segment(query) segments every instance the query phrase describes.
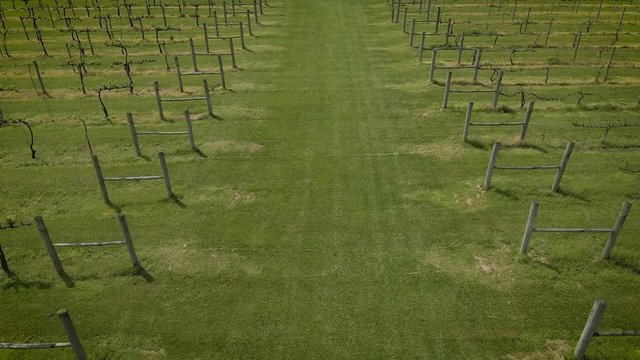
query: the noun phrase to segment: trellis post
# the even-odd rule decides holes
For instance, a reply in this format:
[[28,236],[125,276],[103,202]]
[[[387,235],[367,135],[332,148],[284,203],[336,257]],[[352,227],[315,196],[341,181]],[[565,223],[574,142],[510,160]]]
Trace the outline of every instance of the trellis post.
[[50,257],[54,267],[58,275],[62,277],[66,275],[63,267],[51,239],[43,219],[41,216],[36,216],[34,219],[41,236],[41,238],[45,246]]
[[105,181],[99,162],[97,155],[92,155],[92,160],[93,164],[99,184],[104,201],[107,205],[111,204],[107,190]]
[[563,175],[565,171],[571,154],[576,142],[570,141],[567,145],[563,154],[563,156],[551,189],[552,193],[557,193],[560,188],[560,184]]
[[599,299],[594,302],[594,303],[586,323],[576,347],[574,354],[577,360],[583,360],[585,355],[586,351],[591,339],[596,331],[598,326],[602,319],[605,310],[607,306],[606,301]]
[[489,163],[487,168],[484,185],[483,186],[483,190],[488,190],[491,186],[491,182],[492,176],[495,166],[497,159],[498,154],[500,147],[500,143],[498,142],[494,142]]
[[533,110],[534,106],[534,101],[530,101],[527,108],[524,118],[522,127],[519,140],[523,142],[526,135],[528,128],[528,127]]
[[130,257],[131,262],[134,267],[136,267],[140,265],[133,243],[125,216],[125,215],[119,213],[118,217],[120,225],[123,235]]
[[464,129],[463,130],[463,142],[467,142],[469,130],[470,129],[472,112],[473,108],[473,102],[469,102],[466,113]]
[[196,150],[197,148],[195,142],[193,131],[191,118],[188,110],[187,109],[184,113],[185,120],[189,139],[190,146],[192,150]]
[[57,314],[63,326],[75,355],[77,360],[87,360],[87,357],[77,334],[75,328],[69,315],[66,310],[60,310]]
[[446,80],[444,96],[443,103],[443,109],[446,109],[448,105],[449,95],[452,79],[452,73],[450,70],[447,74],[447,78]]
[[620,232],[629,213],[631,207],[631,203],[626,200],[621,209],[616,223],[612,229],[609,239],[603,251],[603,259],[609,259],[611,255],[611,252],[614,246],[618,236]]
[[141,157],[141,151],[138,139],[138,137],[134,122],[132,113],[128,112],[127,113],[127,120],[132,138],[136,155],[136,156]]
[[166,119],[163,112],[162,101],[160,95],[160,91],[159,84],[157,80],[155,80],[154,83],[154,90],[155,94],[160,118],[162,121],[166,121]]
[[167,193],[169,198],[174,198],[175,196],[172,190],[171,185],[168,168],[167,166],[165,157],[164,152],[159,152],[158,155],[162,170],[164,180]]
[[530,210],[523,238],[521,245],[520,252],[521,254],[525,254],[527,252],[530,239],[534,229],[539,205],[538,201],[533,200],[531,204]]
[[498,76],[496,89],[493,101],[493,109],[496,109],[498,104],[500,94],[501,90],[504,73],[504,70],[500,70]]

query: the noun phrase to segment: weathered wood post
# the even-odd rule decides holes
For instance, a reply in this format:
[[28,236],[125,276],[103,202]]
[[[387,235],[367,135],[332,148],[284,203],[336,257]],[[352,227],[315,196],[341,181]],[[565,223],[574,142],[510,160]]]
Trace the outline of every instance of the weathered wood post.
[[211,117],[215,117],[215,115],[213,111],[213,107],[210,95],[209,87],[207,79],[203,79],[203,84],[205,97],[206,105],[207,103],[208,115]]
[[427,22],[430,21],[431,6],[432,0],[427,0],[426,13],[426,18]]
[[101,191],[105,204],[110,205],[111,203],[109,198],[105,181],[99,162],[97,155],[92,155],[92,160],[94,168]]
[[610,57],[605,71],[604,77],[604,81],[605,83],[608,79],[609,72],[612,64],[613,59],[615,54],[616,48],[614,45],[612,48]]
[[246,48],[244,33],[244,26],[242,22],[240,22],[239,25],[239,29],[241,45],[241,49],[246,50],[248,50],[247,46]]
[[118,217],[121,229],[130,257],[131,262],[134,267],[136,267],[140,265],[132,240],[128,226],[125,215],[119,213]]
[[618,24],[616,28],[616,41],[619,37],[619,33],[621,29],[624,17],[626,10],[626,8],[623,8],[622,11],[621,16],[619,20]]
[[155,94],[160,118],[162,121],[166,121],[166,119],[164,115],[162,104],[162,100],[160,96],[160,91],[159,84],[157,80],[154,80],[154,90]]
[[180,92],[184,92],[184,89],[182,75],[178,56],[175,56],[174,58],[175,62],[176,72],[178,79],[178,83]]
[[520,135],[519,140],[520,142],[524,141],[528,128],[534,106],[535,101],[530,101],[526,110]]
[[494,142],[489,162],[487,168],[484,185],[483,186],[483,190],[487,190],[490,189],[491,185],[491,181],[496,162],[500,147],[500,142]]
[[419,53],[419,62],[422,62],[425,48],[426,32],[422,32],[421,35],[421,39]]
[[480,68],[482,53],[482,48],[477,48],[475,54],[474,64],[473,83],[477,83],[477,80]]
[[251,15],[250,10],[247,9],[246,12],[247,24],[247,28],[249,36],[254,36],[252,29],[251,20]]
[[66,310],[61,310],[56,314],[58,315],[75,355],[77,360],[88,360],[74,326],[70,317]]
[[37,76],[38,82],[39,84],[43,95],[49,95],[47,91],[46,90],[43,80],[39,67],[36,61],[33,61],[34,68]]
[[603,259],[609,259],[611,255],[611,252],[614,246],[618,236],[620,232],[629,213],[631,207],[631,203],[629,201],[625,201],[621,209],[616,223],[612,229],[609,239],[603,251]]
[[224,24],[227,25],[228,25],[228,19],[227,6],[226,1],[223,1],[223,16]]
[[[258,10],[258,1],[256,0],[253,1],[254,15],[256,24],[259,24],[259,20],[258,15],[259,11]],[[261,5],[260,8],[262,8]],[[262,13],[261,11],[260,13]]]
[[206,53],[211,53],[209,43],[208,27],[206,23],[203,23],[203,29],[204,37],[205,49]]
[[1,244],[0,246],[0,267],[2,268],[3,272],[9,275],[12,273],[9,268],[8,263],[6,259],[6,257],[2,249]]
[[462,32],[460,37],[458,49],[457,64],[460,65],[461,63],[462,54],[464,49],[464,32]]
[[234,68],[238,68],[236,61],[235,54],[235,49],[234,45],[233,38],[229,38],[230,55],[232,62],[233,69]]
[[601,0],[597,11],[596,17],[596,21],[600,20],[599,19],[603,4],[604,0]]
[[596,331],[600,322],[601,322],[603,315],[607,305],[605,301],[601,299],[597,299],[594,303],[588,318],[577,345],[574,353],[576,360],[583,360],[585,355],[586,351],[591,339]]
[[404,8],[403,15],[402,28],[402,32],[406,34],[409,33],[406,31],[407,17],[408,12],[408,8],[406,5]]
[[449,45],[449,40],[452,33],[452,20],[450,17],[448,20],[447,27],[445,35],[445,43],[448,47]]
[[439,32],[439,27],[441,20],[441,7],[437,7],[436,21],[436,25],[435,32],[437,35]]
[[216,37],[218,38],[220,37],[219,28],[219,24],[217,14],[216,10],[215,12],[214,10],[213,15],[214,26]]
[[560,183],[563,175],[565,171],[571,154],[575,144],[575,142],[571,141],[567,144],[560,165],[558,166],[558,170],[551,189],[552,193],[557,193],[560,188]]
[[43,219],[41,216],[37,216],[33,219],[35,221],[43,242],[46,248],[56,272],[61,278],[66,276],[64,269],[49,235],[49,234]]
[[224,70],[224,66],[222,58],[222,55],[217,55],[218,64],[219,66],[219,70],[221,78],[221,84],[224,90],[225,89],[226,90],[227,89],[226,84],[225,74]]
[[171,187],[171,183],[170,181],[168,168],[167,166],[165,157],[164,152],[159,152],[158,155],[161,167],[166,189],[167,191],[168,196],[170,199],[175,197]]
[[414,17],[411,21],[411,27],[409,39],[409,43],[411,48],[415,47],[414,46],[414,40],[416,23],[416,19]]
[[193,71],[195,72],[199,72],[198,68],[197,63],[195,48],[194,43],[192,38],[189,38],[189,42],[190,50],[193,66]]
[[581,39],[582,35],[582,32],[578,32],[576,41],[574,51],[572,62],[575,62],[577,55]]
[[127,113],[127,120],[130,131],[132,138],[136,155],[136,156],[141,157],[141,152],[139,144],[138,137],[134,122],[132,113],[128,112]]
[[466,113],[464,129],[463,130],[463,134],[462,139],[463,137],[463,142],[467,142],[469,130],[470,130],[472,113],[473,107],[473,102],[469,102]]
[[536,200],[533,200],[531,205],[530,210],[521,245],[520,252],[522,254],[526,254],[531,236],[534,231],[539,204]]
[[504,73],[504,70],[500,70],[498,76],[495,94],[494,93],[493,106],[494,111],[497,107],[501,90]]
[[452,73],[450,70],[447,74],[447,78],[446,80],[444,96],[443,103],[443,109],[446,109],[448,105],[449,96],[452,79]]
[[514,4],[512,14],[512,22],[516,22],[515,21],[517,6],[517,0],[514,0]]
[[435,49],[432,49],[431,59],[431,63],[429,73],[429,83],[433,84],[434,83],[434,79],[436,67],[436,61],[437,53],[438,49],[437,48],[433,48]]
[[546,31],[544,46],[545,48],[548,47],[548,41],[551,31],[553,23],[553,18],[551,18],[548,26],[547,33]]
[[185,110],[184,114],[189,140],[190,146],[193,151],[197,150],[197,146],[196,146],[193,132],[192,123],[189,112],[189,110]]
[[527,14],[527,16],[524,25],[524,33],[526,33],[529,24],[531,12],[531,7],[529,7]]

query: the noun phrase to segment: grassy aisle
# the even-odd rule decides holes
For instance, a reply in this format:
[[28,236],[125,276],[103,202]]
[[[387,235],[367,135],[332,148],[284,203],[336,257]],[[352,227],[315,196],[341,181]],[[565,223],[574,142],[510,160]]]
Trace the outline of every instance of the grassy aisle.
[[[270,0],[257,35],[239,56],[241,70],[229,71],[230,91],[215,90],[214,104],[223,121],[195,121],[196,140],[205,157],[187,151],[184,139],[144,140],[143,151],[151,160],[134,158],[123,112],[133,110],[142,128],[176,130],[177,122],[159,123],[150,86],[152,79],[159,79],[163,87],[175,91],[175,74],[163,71],[161,59],[135,66],[136,95],[114,94],[107,99],[115,124],[104,123],[94,97],[79,95],[75,79],[59,79],[56,97],[46,101],[32,95],[24,74],[23,59],[36,56],[35,50],[14,45],[17,60],[0,58],[0,69],[21,93],[0,93],[0,103],[4,112],[34,120],[40,159],[33,162],[24,156],[25,129],[5,126],[0,131],[0,215],[15,214],[20,220],[43,214],[54,237],[61,241],[111,240],[119,234],[113,210],[103,205],[87,153],[83,129],[74,116],[88,116],[93,146],[109,175],[157,173],[155,150],[165,149],[175,189],[184,207],[165,201],[160,184],[113,185],[110,196],[127,216],[141,262],[154,281],[148,282],[129,269],[124,251],[63,250],[61,257],[76,287],[68,288],[56,277],[33,227],[0,232],[0,241],[18,278],[0,277],[0,341],[47,341],[64,339],[62,328],[45,314],[67,307],[91,359],[557,359],[570,354],[595,297],[608,299],[607,328],[635,328],[639,303],[638,209],[633,208],[611,262],[598,260],[604,236],[560,237],[535,235],[528,258],[517,254],[531,198],[541,198],[540,223],[555,225],[612,225],[623,198],[637,196],[637,175],[618,172],[618,165],[637,159],[634,134],[621,136],[622,145],[601,151],[596,132],[584,136],[551,110],[538,112],[528,138],[535,146],[511,149],[511,162],[539,163],[557,159],[569,137],[580,141],[564,180],[565,197],[549,194],[550,173],[495,174],[495,191],[480,190],[490,145],[485,136],[474,146],[459,143],[464,108],[457,98],[449,110],[440,110],[443,87],[426,83],[427,68],[417,62],[396,25],[388,23],[388,6],[377,0]],[[588,351],[595,359],[638,358],[637,345],[629,338],[595,342]],[[68,349],[37,352],[0,352],[0,359],[68,359]],[[202,31],[170,7],[170,22],[183,25],[175,40],[198,39]],[[57,57],[38,60],[48,65],[50,79],[64,73],[62,41],[51,43]],[[106,68],[121,55],[103,48],[99,59]],[[88,82],[97,82],[105,69],[95,64]],[[176,120],[180,108],[168,106],[167,113]],[[198,79],[186,87],[197,94]],[[152,46],[131,52],[156,51]],[[95,44],[106,41],[96,33]]]

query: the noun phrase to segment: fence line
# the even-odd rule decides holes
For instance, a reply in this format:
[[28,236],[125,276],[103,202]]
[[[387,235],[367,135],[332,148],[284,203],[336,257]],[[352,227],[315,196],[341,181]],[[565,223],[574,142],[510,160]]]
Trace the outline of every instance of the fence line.
[[597,336],[640,336],[640,331],[609,331],[603,332],[597,330],[602,318],[607,305],[605,301],[601,299],[597,299],[594,303],[575,349],[574,354],[576,360],[583,360],[592,337]]
[[[203,54],[197,54],[193,43],[193,39],[189,38],[190,47],[190,51],[192,62],[193,72],[188,72],[182,71],[180,65],[178,56],[174,57],[180,92],[184,92],[183,81],[182,76],[220,74],[222,86],[226,90],[226,85],[224,69],[222,58],[222,54],[211,54],[207,53]],[[217,72],[212,70],[208,71],[203,71],[198,68],[197,60],[197,56],[201,56],[204,55],[210,56],[212,55],[217,57],[219,70]]]
[[42,217],[38,215],[34,218],[41,236],[41,238],[46,248],[56,271],[60,277],[65,278],[66,274],[57,252],[56,248],[61,247],[96,247],[109,246],[126,245],[132,265],[136,267],[140,265],[125,217],[123,214],[119,214],[118,218],[123,236],[124,240],[118,241],[96,242],[68,243],[53,243],[49,234],[48,230]]
[[160,165],[161,165],[162,175],[142,176],[107,177],[104,177],[102,170],[100,166],[98,157],[95,155],[92,156],[92,160],[104,201],[107,205],[111,204],[106,185],[106,181],[136,181],[155,180],[164,179],[167,194],[170,199],[175,197],[172,190],[170,179],[165,157],[163,152],[159,152],[158,154]]
[[216,116],[213,112],[213,107],[210,94],[208,83],[206,79],[203,79],[204,96],[198,97],[176,98],[162,98],[160,94],[160,88],[157,80],[154,81],[154,89],[156,97],[158,110],[161,120],[166,121],[166,118],[164,114],[163,109],[162,102],[174,102],[195,101],[199,101],[203,100],[206,102],[208,110],[208,114],[211,118]]
[[[228,38],[229,46],[229,52],[221,52],[215,53],[219,55],[230,56],[233,68],[238,68],[235,55],[235,51],[234,42],[232,37]],[[206,54],[196,54],[199,55],[212,54],[210,46],[209,40],[216,39],[221,39],[223,38],[211,37],[208,35],[207,24],[205,23],[203,24],[204,34],[205,46]]]
[[500,142],[494,142],[494,143],[490,159],[488,165],[483,188],[484,190],[488,190],[491,186],[491,181],[494,169],[511,170],[547,170],[558,169],[551,189],[552,192],[557,193],[560,188],[560,183],[564,173],[575,144],[575,142],[569,141],[566,147],[563,156],[559,165],[546,165],[524,166],[504,166],[496,165],[497,158],[500,147]]
[[453,90],[451,89],[452,81],[452,73],[450,70],[447,74],[447,78],[445,88],[443,103],[443,109],[447,109],[450,93],[492,93],[494,94],[492,106],[495,110],[497,107],[499,98],[502,87],[502,85],[504,74],[504,70],[499,70],[498,76],[495,90],[475,90],[471,89]]
[[473,78],[472,82],[476,84],[478,75],[481,65],[482,48],[478,48],[474,49],[474,59],[473,64],[465,65],[460,65],[461,59],[461,54],[464,49],[460,47],[457,49],[458,53],[458,65],[454,66],[443,66],[438,68],[436,62],[437,53],[439,49],[437,48],[432,49],[432,53],[430,65],[429,78],[429,83],[435,83],[435,73],[436,69],[450,70],[453,69],[462,69],[467,68],[474,69]]
[[520,250],[522,254],[526,253],[528,249],[530,240],[533,232],[555,232],[586,233],[609,233],[610,235],[602,254],[603,259],[609,259],[614,245],[628,215],[632,204],[628,201],[625,201],[622,206],[616,222],[612,228],[546,228],[536,227],[536,220],[539,204],[536,200],[532,201],[532,202]]
[[189,112],[187,109],[184,113],[186,126],[186,131],[137,131],[133,117],[131,113],[127,112],[127,119],[129,127],[133,142],[135,152],[138,157],[142,157],[138,136],[141,135],[154,135],[163,136],[184,135],[188,135],[190,146],[192,150],[197,150],[194,137],[192,124]]
[[71,347],[77,360],[86,360],[87,358],[70,316],[67,311],[63,309],[56,313],[58,316],[69,341],[67,342],[43,343],[10,343],[0,342],[0,349],[16,349],[21,350],[58,348]]
[[473,107],[473,101],[468,104],[462,138],[463,142],[467,142],[470,129],[471,126],[522,126],[519,138],[520,142],[524,141],[528,128],[534,105],[534,101],[530,101],[528,105],[522,122],[487,122],[477,123],[471,122],[471,119]]

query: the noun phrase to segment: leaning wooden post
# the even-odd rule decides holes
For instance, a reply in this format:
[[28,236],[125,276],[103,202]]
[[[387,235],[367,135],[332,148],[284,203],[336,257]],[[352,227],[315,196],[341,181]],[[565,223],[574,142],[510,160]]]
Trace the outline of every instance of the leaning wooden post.
[[140,265],[132,240],[128,226],[125,215],[119,213],[118,217],[120,225],[123,235],[130,257],[131,262],[134,267],[136,267]]
[[217,14],[217,12],[215,11],[213,11],[213,17],[215,33],[217,38],[220,38],[219,25]]
[[567,144],[564,153],[555,178],[551,190],[553,193],[557,193],[560,188],[560,184],[563,175],[565,171],[570,157],[575,144],[575,142],[571,141]]
[[244,33],[244,26],[242,22],[240,22],[239,25],[239,29],[241,45],[241,49],[246,50],[248,50],[247,46],[246,48]]
[[433,84],[434,82],[434,78],[436,67],[436,60],[438,48],[434,48],[432,51],[431,58],[431,63],[429,73],[429,83]]
[[517,5],[517,0],[514,0],[514,5],[512,13],[512,22],[515,22],[516,13]]
[[213,107],[210,95],[209,87],[207,79],[203,79],[203,83],[205,98],[207,104],[208,114],[211,117],[215,117],[215,115],[213,111]]
[[175,197],[175,196],[172,190],[171,185],[168,168],[166,162],[165,156],[163,152],[159,152],[158,155],[162,170],[164,180],[167,192],[169,198],[171,198]]
[[179,88],[180,92],[184,92],[184,89],[182,75],[180,66],[179,61],[179,59],[176,55],[174,58],[175,62],[177,77],[178,75],[178,80]]
[[464,129],[463,130],[463,134],[462,139],[463,137],[463,142],[467,142],[469,132],[471,124],[471,120],[473,107],[473,102],[469,102],[466,113]]
[[410,47],[413,48],[414,46],[414,40],[416,23],[416,19],[415,18],[411,20],[411,27],[409,39]]
[[154,90],[157,102],[157,105],[159,113],[160,118],[162,121],[166,121],[166,119],[163,112],[162,101],[161,97],[160,96],[160,91],[159,84],[157,80],[155,80],[154,83]]
[[[259,24],[258,0],[254,0],[253,4],[255,21],[256,24]],[[259,7],[262,8],[261,6]],[[261,5],[261,3],[259,4]],[[260,13],[262,13],[261,11]]]
[[252,29],[251,23],[251,19],[250,10],[247,9],[246,12],[247,24],[247,28],[249,36],[254,36]]
[[421,39],[419,53],[419,62],[422,62],[425,48],[426,32],[422,32],[421,35]]
[[495,166],[500,147],[500,142],[494,142],[489,162],[487,168],[484,185],[483,186],[483,190],[486,190],[490,189],[492,176]]
[[225,74],[224,70],[224,66],[222,58],[222,55],[217,55],[218,60],[219,70],[221,78],[221,84],[224,90],[225,89],[226,90],[227,89],[226,84]]
[[450,17],[448,20],[447,27],[445,35],[445,43],[448,47],[449,45],[449,39],[452,33],[452,20]]
[[629,201],[625,201],[620,211],[618,219],[616,223],[612,229],[609,239],[604,249],[603,254],[603,259],[609,259],[611,255],[611,252],[614,246],[618,236],[620,232],[629,213],[631,207],[631,203]]
[[402,28],[402,32],[406,34],[407,33],[406,28],[407,21],[408,7],[405,6],[404,8],[403,15]]
[[33,63],[37,77],[38,81],[42,91],[43,95],[48,95],[41,75],[39,67],[36,61],[33,61]]
[[233,38],[229,38],[230,56],[232,61],[232,65],[234,68],[238,68],[236,61],[235,54],[235,49],[234,45]]
[[524,33],[526,33],[529,24],[531,12],[531,7],[529,7],[527,14],[527,15],[524,26]]
[[437,7],[436,24],[435,33],[438,34],[439,32],[439,26],[441,19],[441,7]]
[[132,114],[133,113],[127,112],[127,120],[132,138],[136,155],[136,156],[141,157],[141,152],[140,148],[136,129]]
[[545,37],[544,47],[546,48],[548,45],[548,41],[551,31],[553,23],[553,18],[551,18],[550,21]]
[[498,75],[497,83],[492,106],[493,106],[493,109],[496,109],[498,104],[500,93],[501,91],[503,78],[504,74],[504,70],[501,70]]
[[482,48],[477,48],[476,50],[474,62],[474,64],[473,83],[477,82],[478,75],[480,68],[482,52]]
[[0,266],[5,273],[7,274],[11,274],[6,257],[2,249],[1,244],[0,246]]
[[193,132],[192,123],[189,112],[187,109],[184,113],[185,120],[189,139],[190,146],[193,151],[197,150],[197,146],[196,146]]
[[600,20],[599,19],[603,4],[604,0],[601,0],[597,11],[596,17],[596,21]]
[[464,49],[464,32],[462,32],[460,37],[458,51],[457,64],[460,65],[461,63],[462,54]]
[[204,23],[203,26],[204,37],[205,49],[206,53],[211,53],[210,49],[209,42],[208,28],[206,23]]
[[446,109],[448,105],[449,94],[452,80],[452,73],[450,70],[447,75],[447,80],[446,80],[444,96],[443,103],[443,109]]
[[195,48],[194,43],[192,38],[189,38],[189,43],[191,55],[192,59],[193,67],[194,72],[198,72],[197,62]]
[[609,72],[611,67],[614,56],[616,49],[615,45],[614,47],[613,45],[611,52],[610,58],[607,65],[604,76],[604,81],[605,83],[608,79]]
[[526,254],[531,236],[534,231],[539,204],[536,200],[533,200],[531,205],[530,210],[521,245],[520,252],[522,254]]
[[109,198],[105,181],[99,162],[97,155],[92,155],[92,160],[101,191],[105,204],[110,205],[111,203]]
[[577,40],[576,40],[574,52],[572,62],[575,62],[577,55],[577,54],[579,47],[582,35],[582,32],[578,32],[577,36]]
[[520,142],[524,141],[528,128],[534,106],[535,101],[530,101],[527,108],[524,118],[522,127],[519,139]]
[[43,219],[41,216],[36,216],[34,219],[41,236],[41,238],[45,246],[50,257],[56,272],[61,277],[67,276],[64,269],[49,235],[49,234]]
[[597,299],[594,303],[588,318],[577,345],[574,353],[576,360],[583,360],[588,346],[592,337],[596,331],[600,322],[601,322],[603,315],[607,305],[605,301],[601,299]]
[[77,360],[87,360],[87,357],[77,334],[75,328],[69,315],[66,310],[60,310],[57,314],[59,318],[66,333]]

